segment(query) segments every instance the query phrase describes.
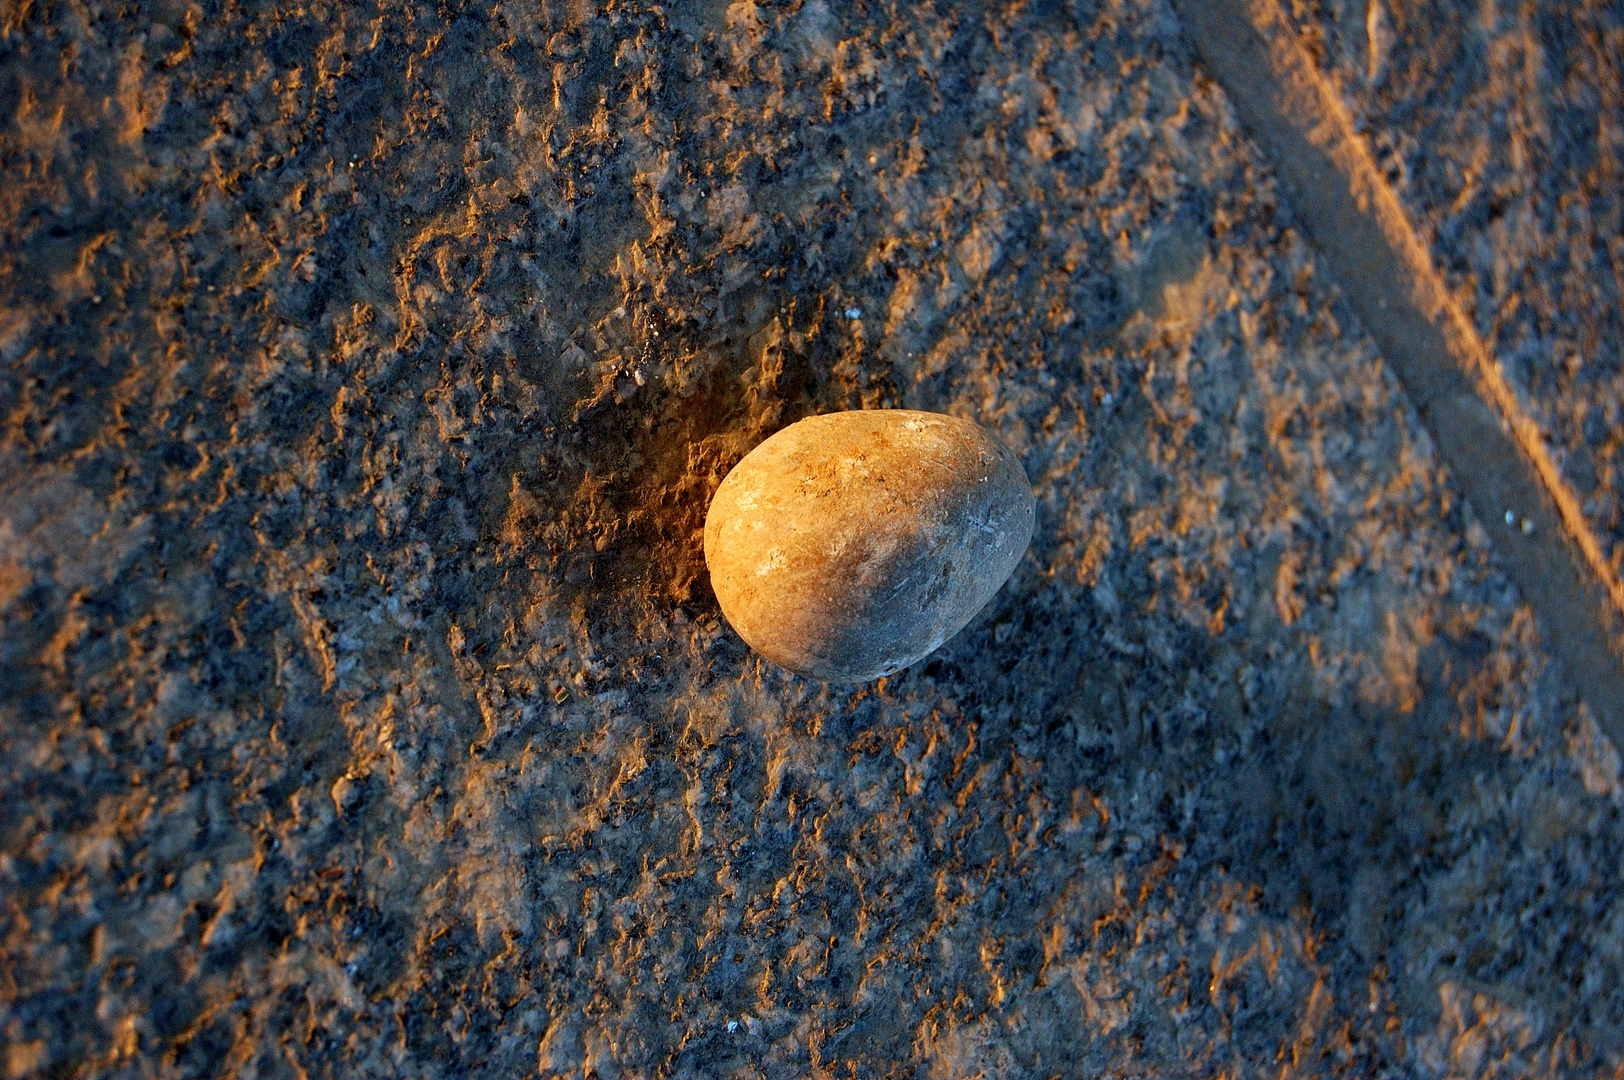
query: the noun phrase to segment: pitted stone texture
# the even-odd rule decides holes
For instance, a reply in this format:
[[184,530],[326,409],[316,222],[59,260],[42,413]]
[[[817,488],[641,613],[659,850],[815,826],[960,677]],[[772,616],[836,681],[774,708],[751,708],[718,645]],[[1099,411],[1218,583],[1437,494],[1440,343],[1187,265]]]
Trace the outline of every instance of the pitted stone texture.
[[953,416],[907,410],[870,410],[811,417],[779,432],[752,450],[726,477],[711,503],[705,527],[705,553],[715,593],[730,624],[752,647],[775,663],[798,673],[834,682],[866,681],[896,672],[927,656],[964,627],[1007,580],[1032,540],[1035,500],[1023,468],[1009,448],[977,424]]

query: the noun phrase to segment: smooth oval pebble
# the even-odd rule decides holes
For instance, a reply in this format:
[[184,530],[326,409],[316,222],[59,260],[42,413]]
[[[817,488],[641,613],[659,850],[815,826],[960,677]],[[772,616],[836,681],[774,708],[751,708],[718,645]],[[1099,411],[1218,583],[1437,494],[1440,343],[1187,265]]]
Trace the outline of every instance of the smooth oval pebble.
[[1023,469],[1009,447],[971,421],[908,409],[838,412],[805,419],[773,435],[748,453],[726,477],[711,502],[704,529],[705,556],[715,594],[729,623],[753,649],[790,671],[830,681],[864,681],[893,673],[918,661],[962,629],[1007,580],[1031,541],[1036,500]]

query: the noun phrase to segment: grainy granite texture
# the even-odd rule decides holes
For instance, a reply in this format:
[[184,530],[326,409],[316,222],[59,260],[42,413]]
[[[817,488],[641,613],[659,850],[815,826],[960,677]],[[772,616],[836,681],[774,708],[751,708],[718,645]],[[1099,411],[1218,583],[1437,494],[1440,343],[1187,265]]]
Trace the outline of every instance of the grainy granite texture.
[[1617,573],[1624,569],[1624,6],[1606,0],[1555,3],[1434,0],[1296,0],[1292,13],[1305,42],[1343,95],[1416,224],[1431,243],[1438,264],[1546,438],[1566,480],[1572,484]]
[[[1328,288],[1213,85],[1194,75],[1167,9],[1151,0],[1050,3],[100,4],[87,0],[0,8],[0,355],[0,1062],[13,1076],[502,1077],[1604,1076],[1624,1068],[1624,835],[1618,754],[1556,684],[1527,610],[1505,584],[1401,394]],[[989,610],[931,662],[866,690],[833,690],[762,666],[719,624],[698,537],[709,491],[752,444],[805,413],[869,405],[918,407],[976,418],[1016,447],[1040,497],[1035,547]]]

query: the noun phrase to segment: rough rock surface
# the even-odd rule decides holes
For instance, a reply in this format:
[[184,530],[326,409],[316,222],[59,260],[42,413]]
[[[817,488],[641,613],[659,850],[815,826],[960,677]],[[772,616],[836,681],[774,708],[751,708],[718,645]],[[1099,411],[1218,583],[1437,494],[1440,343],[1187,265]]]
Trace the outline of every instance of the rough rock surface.
[[722,482],[710,504],[704,531],[705,558],[713,591],[728,623],[757,651],[797,674],[838,682],[869,681],[909,667],[940,647],[990,601],[1028,549],[1033,529],[1034,497],[1020,463],[1008,448],[972,421],[914,410],[855,410],[805,418],[753,448]]
[[1294,6],[1298,28],[1360,122],[1410,214],[1433,242],[1435,257],[1543,434],[1619,573],[1624,567],[1624,110],[1624,6],[1603,0],[1555,4],[1312,0]]
[[[1617,753],[1556,682],[1527,610],[1506,585],[1408,405],[1321,277],[1218,91],[1189,65],[1168,10],[1152,0],[1015,3],[130,3],[7,4],[0,22],[0,1045],[11,1076],[470,1077],[1613,1075],[1624,1043],[1624,795]],[[883,405],[976,416],[1018,452],[1039,496],[1035,545],[999,599],[929,663],[872,687],[833,690],[764,667],[723,630],[703,572],[699,527],[712,489],[749,446],[809,412]]]

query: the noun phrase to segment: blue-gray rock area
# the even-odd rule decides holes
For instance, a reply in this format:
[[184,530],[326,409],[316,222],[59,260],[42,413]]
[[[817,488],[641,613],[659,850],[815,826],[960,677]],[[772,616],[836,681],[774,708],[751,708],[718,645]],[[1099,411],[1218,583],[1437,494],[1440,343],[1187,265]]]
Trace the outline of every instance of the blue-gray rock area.
[[[78,3],[0,8],[0,1062],[12,1077],[538,1077],[1615,1076],[1624,1044],[1624,790],[1617,751],[1573,698],[1398,386],[1344,308],[1216,86],[1196,71],[1161,0],[873,3]],[[985,424],[1018,452],[1039,497],[1034,547],[994,603],[934,658],[855,691],[792,678],[757,659],[722,625],[704,574],[700,532],[709,493],[751,445],[805,414],[878,405],[954,413]],[[1568,288],[1560,253],[1519,278],[1527,319]],[[1564,319],[1616,347],[1616,311],[1561,306]],[[1439,239],[1469,254],[1502,234],[1490,215]],[[1617,215],[1617,186],[1589,204],[1597,233]],[[1616,448],[1618,415],[1593,421]]]
[[1617,574],[1624,565],[1624,199],[1624,9],[1611,0],[1578,0],[1557,4],[1306,0],[1293,6],[1295,27],[1369,140],[1385,173],[1432,247],[1437,264],[1537,424]]

